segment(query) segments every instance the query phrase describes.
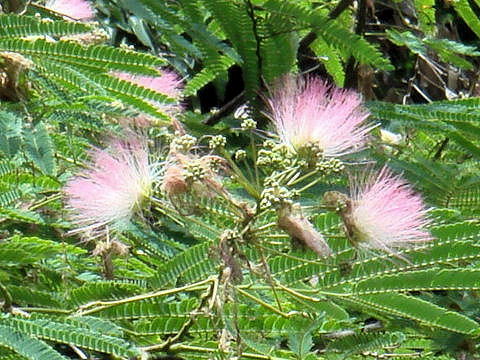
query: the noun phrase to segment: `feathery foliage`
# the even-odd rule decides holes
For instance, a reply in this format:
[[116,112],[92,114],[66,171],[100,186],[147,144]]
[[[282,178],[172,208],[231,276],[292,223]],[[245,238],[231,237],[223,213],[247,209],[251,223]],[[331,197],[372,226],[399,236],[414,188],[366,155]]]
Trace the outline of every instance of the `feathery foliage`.
[[[430,0],[371,2],[288,0],[149,0],[91,1],[96,21],[79,22],[48,9],[49,2],[2,2],[0,21],[0,353],[1,359],[139,359],[156,358],[195,359],[270,359],[281,360],[411,358],[442,359],[473,358],[478,352],[480,270],[480,131],[477,80],[480,28],[477,8],[472,1],[437,2]],[[329,157],[317,135],[338,122],[323,139],[346,141],[354,135],[343,131],[350,118],[367,116],[360,110],[363,99],[370,115],[360,142]],[[353,92],[329,89],[321,100],[308,95],[318,75],[361,93],[361,100]],[[302,74],[307,86],[293,92],[291,72]],[[419,200],[425,203],[418,218],[410,219],[416,207],[399,203]],[[383,192],[385,210],[366,206]],[[386,165],[400,178],[372,174]],[[289,120],[299,129],[297,134],[280,134]],[[400,210],[405,210],[387,230],[380,226]],[[279,86],[281,96],[293,96],[282,102],[274,97]],[[383,179],[374,195],[368,186]],[[277,136],[266,122],[265,114],[276,126]],[[172,85],[157,85],[172,76]],[[355,213],[362,205],[368,216]]]

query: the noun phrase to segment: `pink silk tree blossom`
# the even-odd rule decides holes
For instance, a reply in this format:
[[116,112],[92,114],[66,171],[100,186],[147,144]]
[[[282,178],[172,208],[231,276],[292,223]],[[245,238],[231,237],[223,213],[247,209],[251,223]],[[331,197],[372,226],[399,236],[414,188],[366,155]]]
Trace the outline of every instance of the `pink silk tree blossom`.
[[55,12],[69,17],[75,20],[84,21],[92,20],[95,16],[94,10],[89,2],[84,0],[50,0],[46,3],[45,7],[50,10]]
[[424,206],[420,196],[399,176],[393,175],[386,166],[377,174],[371,174],[365,178],[365,173],[361,179],[359,175],[352,182],[350,205],[343,212],[342,216],[352,241],[361,247],[384,250],[392,254],[394,248],[403,248],[432,239],[431,235],[424,229],[430,222],[426,215],[428,211]]
[[108,228],[120,228],[128,222],[135,211],[139,210],[142,200],[149,195],[154,177],[154,173],[149,163],[147,146],[144,140],[133,137],[127,140],[117,140],[112,141],[109,149],[92,149],[92,162],[89,167],[73,178],[67,183],[64,190],[67,198],[67,207],[71,212],[70,220],[80,228],[74,232],[83,231],[95,237],[100,235]]
[[[182,82],[179,76],[175,72],[168,70],[160,70],[161,76],[150,76],[136,75],[126,72],[114,72],[113,75],[118,78],[168,96],[169,97],[177,100],[181,100],[182,86]],[[180,112],[182,108],[181,103],[168,104],[160,103],[153,101],[148,101],[162,112],[170,116],[174,116]],[[130,120],[138,126],[145,127],[155,123],[155,119],[145,114],[141,114]]]
[[181,97],[182,83],[180,78],[175,72],[167,70],[161,70],[161,76],[150,76],[136,75],[125,72],[115,72],[114,75],[119,79],[128,81],[135,84],[165,95],[175,99],[179,99]]
[[297,150],[308,145],[315,145],[326,157],[336,157],[359,151],[363,148],[369,131],[374,127],[364,122],[370,114],[363,108],[360,96],[352,90],[340,89],[317,78],[311,77],[304,79],[290,75],[287,75],[280,79],[271,96],[267,101],[270,107],[271,118],[282,142]]

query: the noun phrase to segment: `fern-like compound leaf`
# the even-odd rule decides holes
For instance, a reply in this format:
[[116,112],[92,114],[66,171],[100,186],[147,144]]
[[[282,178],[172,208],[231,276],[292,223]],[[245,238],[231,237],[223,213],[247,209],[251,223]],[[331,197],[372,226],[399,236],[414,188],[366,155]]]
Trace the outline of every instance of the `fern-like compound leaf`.
[[26,359],[31,360],[67,360],[67,358],[63,356],[46,343],[27,334],[16,330],[12,327],[4,325],[0,325],[0,346],[10,349]]

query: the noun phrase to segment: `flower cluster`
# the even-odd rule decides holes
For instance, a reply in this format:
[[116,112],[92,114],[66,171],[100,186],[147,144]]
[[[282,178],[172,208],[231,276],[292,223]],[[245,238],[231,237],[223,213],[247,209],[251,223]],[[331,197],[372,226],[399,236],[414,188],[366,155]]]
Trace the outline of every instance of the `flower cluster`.
[[394,254],[396,248],[406,248],[416,244],[431,240],[431,235],[424,229],[430,222],[427,216],[428,210],[424,206],[420,197],[400,176],[392,174],[388,167],[383,167],[378,173],[372,171],[351,177],[351,185],[350,196],[335,191],[325,192],[322,203],[329,209],[337,212],[341,215],[347,235],[351,243],[356,247],[381,250]]
[[353,236],[353,241],[364,247],[384,250],[390,252],[395,248],[408,246],[417,243],[431,240],[431,235],[423,229],[430,223],[427,217],[428,210],[424,207],[420,196],[414,192],[410,186],[399,176],[393,175],[388,168],[383,167],[378,174],[374,173],[367,175],[362,175],[362,178],[353,179],[351,193],[351,208],[348,215],[354,228],[350,229]]
[[[362,108],[360,96],[350,90],[339,89],[316,78],[303,79],[287,75],[281,79],[268,102],[271,113],[271,118],[282,143],[292,148],[304,159],[314,153],[313,159],[317,158],[316,169],[325,175],[344,170],[344,164],[336,158],[361,150],[365,145],[369,132],[376,126],[366,123],[369,112]],[[351,178],[351,192],[350,197],[337,192],[327,192],[324,196],[324,203],[327,207],[340,213],[344,222],[347,235],[354,246],[383,250],[394,254],[394,248],[407,247],[412,244],[431,240],[431,235],[423,229],[429,224],[426,210],[419,196],[398,176],[393,175],[385,166],[378,174],[365,174]],[[334,162],[325,161],[330,159]]]
[[295,197],[296,193],[281,185],[275,181],[265,181],[265,188],[262,192],[261,196],[260,209],[266,209],[274,207],[278,207],[284,205],[292,205],[293,203],[292,198]]
[[369,114],[361,105],[361,98],[353,91],[336,88],[317,78],[302,79],[291,76],[284,76],[280,81],[281,86],[277,86],[272,92],[272,96],[268,99],[273,123],[282,142],[292,147],[297,151],[310,144],[316,146],[325,157],[337,157],[358,151],[362,149],[372,125],[364,123]]
[[[294,175],[303,182],[305,178],[298,169],[310,168],[311,172],[323,178],[343,171],[347,162],[337,158],[363,149],[372,126],[367,123],[368,112],[362,108],[360,97],[352,91],[339,89],[315,78],[303,80],[288,76],[283,79],[282,86],[274,90],[269,102],[273,121],[281,141],[266,140],[258,152],[257,165],[268,174],[263,183],[263,190],[258,192],[258,210],[276,210],[278,217],[277,225],[293,238],[297,239],[320,256],[330,256],[331,252],[323,237],[302,213],[301,208],[293,200],[300,192],[288,187],[295,183],[282,180]],[[139,211],[143,200],[150,195],[157,173],[150,164],[146,141],[133,135],[127,140],[113,140],[108,150],[94,149],[90,167],[69,181],[65,189],[72,220],[81,230],[89,231],[92,236],[99,236],[109,227],[118,228],[129,221],[135,212]],[[427,212],[420,198],[405,181],[385,167],[377,173],[367,172],[350,178],[351,183],[350,196],[333,191],[324,194],[324,206],[339,213],[344,223],[347,236],[354,246],[396,253],[395,249],[430,240],[430,234],[424,229],[429,223]],[[199,207],[192,199],[222,197],[242,212],[242,206],[225,188],[217,175],[219,170],[226,169],[226,160],[215,155],[198,155],[200,147],[196,138],[189,135],[177,124],[177,131],[171,140],[169,153],[164,164],[159,188],[164,196],[182,214],[192,214]],[[158,78],[138,77],[117,73],[117,77],[174,97],[179,96],[178,78],[167,72]],[[209,149],[225,151],[226,137],[213,135],[208,142]],[[246,159],[247,152],[241,148],[235,155],[236,160]],[[256,124],[245,120],[241,127],[252,130]]]
[[102,235],[109,228],[120,228],[129,221],[134,212],[139,209],[142,200],[149,195],[155,175],[153,168],[149,163],[147,147],[144,140],[135,137],[125,140],[113,140],[109,149],[95,149],[91,151],[92,161],[88,168],[71,179],[64,188],[67,199],[67,206],[71,212],[71,221],[77,225],[81,231],[88,232],[93,238]]
[[263,148],[258,153],[257,165],[259,166],[270,167],[274,169],[279,169],[286,168],[291,165],[292,165],[295,159],[295,155],[287,145],[283,144],[277,144],[270,140],[264,141]]

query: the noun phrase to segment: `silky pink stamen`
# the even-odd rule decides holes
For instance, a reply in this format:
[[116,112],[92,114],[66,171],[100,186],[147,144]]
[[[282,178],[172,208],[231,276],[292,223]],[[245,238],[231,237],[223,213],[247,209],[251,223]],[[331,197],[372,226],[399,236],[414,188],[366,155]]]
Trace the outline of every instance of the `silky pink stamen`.
[[69,17],[76,20],[85,21],[92,20],[95,16],[95,14],[91,4],[87,1],[83,0],[51,0],[46,3],[45,7],[52,11]]
[[172,71],[166,70],[161,70],[161,76],[150,76],[136,75],[125,72],[115,72],[114,75],[118,78],[122,80],[128,81],[135,84],[168,96],[175,99],[179,99],[181,96],[182,86],[182,82],[178,75]]
[[113,140],[108,150],[93,149],[91,167],[77,175],[68,182],[65,188],[65,193],[67,197],[67,207],[70,211],[72,223],[82,230],[101,234],[109,226],[113,228],[128,222],[137,207],[150,190],[154,175],[148,161],[148,151],[144,141],[136,138],[124,141],[120,140]]
[[364,147],[368,133],[374,127],[364,123],[369,114],[363,107],[360,96],[352,90],[340,89],[317,78],[310,77],[303,79],[289,75],[280,79],[279,84],[273,91],[272,96],[268,101],[271,111],[271,117],[282,142],[286,143],[296,149],[300,148],[310,143],[316,145],[322,151],[324,156],[340,156],[359,151]]
[[426,215],[428,211],[424,206],[420,196],[399,176],[394,176],[386,166],[376,175],[371,175],[364,181],[358,177],[352,181],[358,185],[352,187],[352,211],[351,215],[360,239],[361,246],[386,250],[397,247],[406,247],[412,244],[431,240],[431,235],[424,229],[430,222]]

